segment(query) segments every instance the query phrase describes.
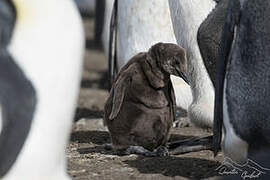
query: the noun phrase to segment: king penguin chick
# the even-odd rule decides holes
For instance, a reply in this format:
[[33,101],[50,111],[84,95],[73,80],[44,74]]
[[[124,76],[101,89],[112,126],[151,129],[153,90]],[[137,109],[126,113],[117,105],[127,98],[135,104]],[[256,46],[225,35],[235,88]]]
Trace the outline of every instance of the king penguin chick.
[[66,180],[70,179],[66,172],[66,166],[65,149],[68,142],[73,120],[81,77],[82,61],[84,46],[83,26],[78,12],[72,0],[1,0],[0,3],[0,180]]
[[[165,146],[170,135],[170,131],[175,115],[175,96],[170,77],[171,74],[179,76],[187,81],[186,75],[187,63],[185,51],[183,48],[177,45],[169,43],[158,43],[151,47],[149,51],[144,53],[140,53],[135,56],[121,69],[114,82],[105,106],[104,124],[107,125],[111,136],[112,145],[114,149],[122,149],[129,153],[136,153],[146,155],[163,155],[167,152]],[[150,152],[158,148],[159,150],[152,152]]]

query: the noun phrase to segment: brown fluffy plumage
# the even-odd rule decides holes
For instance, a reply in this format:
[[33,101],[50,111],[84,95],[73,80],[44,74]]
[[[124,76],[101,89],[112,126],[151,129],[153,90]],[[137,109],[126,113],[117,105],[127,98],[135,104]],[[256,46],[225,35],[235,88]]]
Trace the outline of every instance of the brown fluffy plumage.
[[148,52],[144,53],[140,53],[133,57],[120,71],[116,79],[115,80],[104,108],[105,113],[104,120],[104,124],[107,125],[111,136],[113,147],[119,149],[124,149],[130,146],[141,146],[151,151],[160,146],[165,145],[169,137],[172,124],[175,117],[175,95],[170,78],[170,74],[181,76],[185,79],[186,67],[186,57],[184,49],[177,45],[168,43],[158,43],[150,48]]

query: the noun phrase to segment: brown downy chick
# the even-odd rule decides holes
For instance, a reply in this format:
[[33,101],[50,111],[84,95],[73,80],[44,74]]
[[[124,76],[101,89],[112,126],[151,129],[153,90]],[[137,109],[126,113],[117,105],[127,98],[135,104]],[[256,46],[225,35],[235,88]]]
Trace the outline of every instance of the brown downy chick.
[[147,150],[152,151],[160,146],[165,146],[170,135],[170,130],[175,117],[175,96],[170,77],[170,75],[176,75],[182,77],[186,82],[187,80],[185,75],[187,70],[185,50],[177,45],[169,43],[158,43],[151,47],[149,51],[145,53],[140,53],[133,57],[120,71],[116,79],[115,80],[104,108],[105,113],[104,118],[104,124],[108,126],[111,137],[113,148],[118,149],[126,149],[132,146],[141,146]]

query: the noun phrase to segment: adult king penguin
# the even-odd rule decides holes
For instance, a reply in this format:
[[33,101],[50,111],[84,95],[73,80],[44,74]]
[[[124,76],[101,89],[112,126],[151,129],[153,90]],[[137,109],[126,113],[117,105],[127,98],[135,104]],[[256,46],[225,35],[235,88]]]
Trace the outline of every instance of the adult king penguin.
[[245,162],[247,158],[251,156],[262,148],[269,148],[270,144],[270,120],[269,116],[270,102],[270,34],[270,24],[269,20],[270,14],[270,0],[230,0],[228,6],[226,19],[223,32],[219,57],[217,64],[217,77],[215,107],[214,132],[214,145],[215,153],[217,153],[222,135],[222,126],[224,126],[224,135],[223,148],[224,154],[233,160],[240,163]]
[[69,138],[79,85],[81,76],[82,58],[84,46],[84,38],[81,20],[72,0],[0,0],[0,7],[0,113],[0,179],[9,180],[58,180],[69,179],[65,171],[66,166],[65,153],[65,148]]

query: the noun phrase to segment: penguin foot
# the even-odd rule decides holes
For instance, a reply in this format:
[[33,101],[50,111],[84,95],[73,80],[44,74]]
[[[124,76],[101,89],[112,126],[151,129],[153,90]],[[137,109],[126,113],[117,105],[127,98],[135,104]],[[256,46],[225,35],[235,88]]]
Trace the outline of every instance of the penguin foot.
[[[160,146],[153,151],[150,151],[141,146],[129,146],[128,148],[124,150],[125,149],[117,149],[117,154],[122,155],[128,155],[133,154],[142,155],[148,157],[156,157],[169,156],[169,152],[168,148],[164,146]],[[111,144],[103,144],[102,147],[106,150],[113,150],[114,148],[115,147]]]
[[208,137],[198,138],[193,138],[180,141],[176,141],[168,143],[169,153],[171,155],[183,154],[186,153],[199,151],[206,150],[212,150],[212,144],[213,136],[206,136]]
[[167,148],[165,146],[161,146],[154,150],[155,151],[150,151],[141,146],[130,146],[130,147],[126,149],[125,154],[127,155],[131,154],[135,154],[142,155],[148,157],[154,157],[169,156],[169,152]]
[[160,157],[163,156],[169,156],[169,151],[167,147],[163,146],[159,146],[158,148],[154,150],[154,153],[157,154],[155,155]]
[[130,147],[126,149],[125,153],[126,155],[133,154],[144,155],[149,153],[152,152],[148,150],[141,146],[128,146]]

